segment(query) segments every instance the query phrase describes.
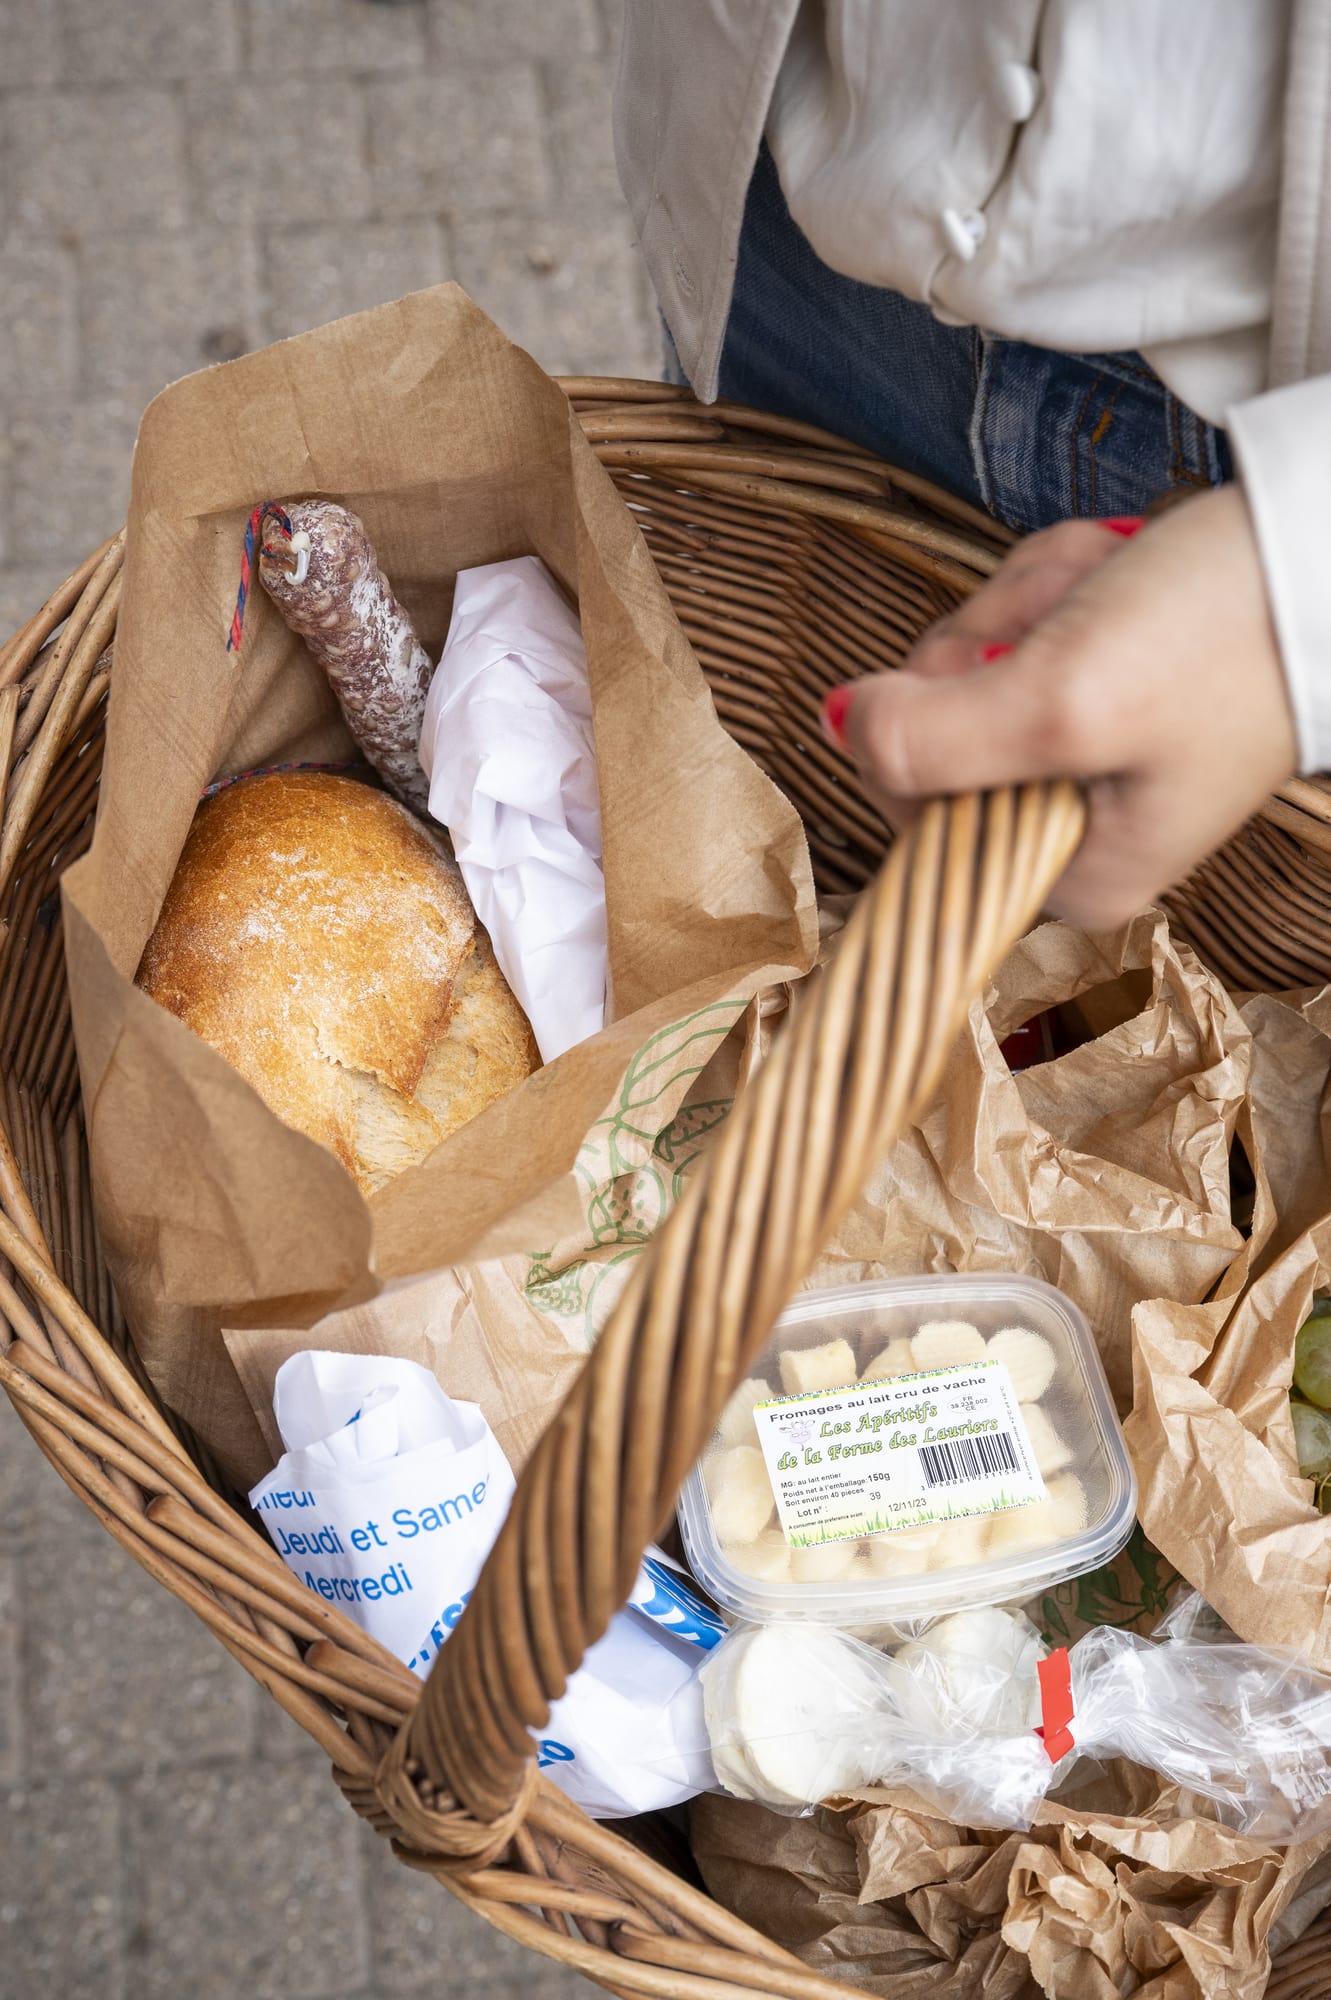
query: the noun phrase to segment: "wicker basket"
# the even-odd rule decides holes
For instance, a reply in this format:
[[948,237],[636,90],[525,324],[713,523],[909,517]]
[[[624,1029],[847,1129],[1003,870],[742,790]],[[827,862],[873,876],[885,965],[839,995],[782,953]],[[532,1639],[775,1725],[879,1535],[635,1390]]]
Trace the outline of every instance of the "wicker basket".
[[[820,694],[847,676],[900,658],[925,624],[957,602],[1001,558],[1002,540],[984,519],[819,432],[725,407],[701,411],[668,386],[578,380],[565,385],[644,533],[713,687],[721,718],[800,806],[824,889],[864,888],[830,973],[815,986],[637,1271],[626,1296],[525,1471],[508,1521],[464,1616],[425,1686],[289,1573],[266,1539],[223,1498],[144,1384],[99,1252],[64,976],[57,879],[91,839],[119,585],[120,537],[96,553],[0,653],[0,900],[7,925],[0,946],[0,1328],[10,1340],[0,1379],[42,1450],[113,1535],[195,1612],[326,1750],[343,1793],[413,1867],[432,1873],[498,1928],[620,1993],[725,2000],[754,1994],[837,2000],[848,1988],[816,1975],[717,1906],[651,1852],[585,1817],[533,1771],[528,1733],[617,1607],[728,1392],[888,1141],[932,1089],[971,993],[1034,914],[1081,832],[1081,806],[1071,786],[1039,786],[931,806],[882,863],[883,832],[815,723]],[[1331,1925],[1321,1925],[1283,1958],[1268,2000],[1309,2000],[1331,1993]]]

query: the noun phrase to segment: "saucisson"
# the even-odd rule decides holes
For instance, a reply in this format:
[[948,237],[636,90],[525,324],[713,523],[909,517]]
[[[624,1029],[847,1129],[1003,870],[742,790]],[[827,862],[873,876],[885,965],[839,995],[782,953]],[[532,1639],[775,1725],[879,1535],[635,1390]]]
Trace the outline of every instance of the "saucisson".
[[347,724],[371,765],[403,803],[424,812],[429,790],[417,753],[423,710],[432,672],[430,659],[383,573],[363,522],[356,514],[332,501],[295,501],[284,509],[292,524],[292,542],[263,548],[257,565],[264,588],[326,672]]

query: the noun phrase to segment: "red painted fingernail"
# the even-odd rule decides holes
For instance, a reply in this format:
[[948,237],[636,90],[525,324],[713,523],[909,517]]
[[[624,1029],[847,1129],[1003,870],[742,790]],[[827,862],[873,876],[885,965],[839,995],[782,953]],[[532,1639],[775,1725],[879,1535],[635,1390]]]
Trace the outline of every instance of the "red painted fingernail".
[[1000,643],[995,643],[982,646],[980,656],[983,661],[990,661],[1011,653],[1013,649],[1012,644]]
[[845,726],[854,688],[844,684],[831,690],[822,703],[820,717],[824,732],[837,747],[844,749],[846,745]]
[[1102,517],[1097,522],[1102,528],[1126,538],[1135,535],[1145,524],[1145,517]]

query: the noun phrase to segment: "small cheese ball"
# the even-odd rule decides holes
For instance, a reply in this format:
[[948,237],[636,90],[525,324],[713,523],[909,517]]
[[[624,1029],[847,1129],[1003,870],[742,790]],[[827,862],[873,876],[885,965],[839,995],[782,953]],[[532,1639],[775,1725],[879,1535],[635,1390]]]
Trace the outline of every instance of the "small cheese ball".
[[846,1574],[852,1568],[859,1545],[853,1538],[790,1550],[790,1573],[792,1580],[798,1583],[809,1583],[829,1581]]
[[703,1472],[710,1496],[713,1528],[719,1542],[727,1547],[754,1542],[770,1522],[776,1504],[762,1454],[756,1446],[730,1447],[710,1455]]
[[757,1404],[771,1399],[772,1391],[767,1381],[761,1378],[750,1378],[740,1383],[723,1409],[717,1428],[718,1441],[723,1445],[736,1446],[754,1443],[756,1433],[753,1413]]
[[780,1370],[783,1388],[787,1395],[833,1390],[853,1386],[858,1380],[854,1354],[847,1340],[839,1338],[812,1348],[787,1350],[780,1355]]
[[1088,1515],[1086,1495],[1080,1481],[1070,1474],[1063,1474],[1048,1483],[1046,1499],[994,1515],[988,1543],[989,1553],[1015,1553],[1028,1548],[1049,1544],[1068,1538],[1084,1529]]
[[1071,1473],[1064,1473],[1048,1482],[1049,1500],[1054,1509],[1060,1535],[1067,1536],[1083,1531],[1087,1525],[1089,1514],[1088,1498],[1082,1482]]
[[987,1515],[974,1515],[946,1521],[937,1531],[929,1565],[930,1569],[952,1569],[972,1566],[984,1560],[991,1517]]
[[1045,1412],[1039,1405],[1031,1404],[1022,1406],[1020,1414],[1040,1473],[1046,1479],[1073,1463],[1073,1454],[1071,1449],[1054,1428]]
[[754,1541],[728,1547],[725,1555],[732,1565],[748,1577],[765,1582],[788,1582],[791,1578],[791,1550],[779,1530],[765,1529]]
[[900,1338],[891,1341],[871,1360],[862,1373],[861,1381],[866,1382],[910,1374],[917,1372],[911,1340]]
[[867,1566],[875,1576],[889,1578],[923,1573],[936,1565],[939,1536],[939,1529],[930,1527],[900,1530],[871,1537],[866,1544]]
[[1057,1358],[1053,1345],[1040,1334],[1024,1327],[1007,1327],[996,1332],[987,1343],[987,1358],[1002,1363],[1008,1372],[1017,1400],[1022,1403],[1035,1403],[1042,1397],[1052,1381],[1056,1370]]
[[942,1320],[923,1323],[912,1338],[911,1344],[916,1370],[922,1372],[980,1362],[986,1355],[986,1342],[976,1327],[967,1322]]
[[1016,1554],[1028,1549],[1046,1545],[1058,1539],[1052,1507],[1048,1499],[1001,1511],[992,1516],[985,1551],[991,1555]]

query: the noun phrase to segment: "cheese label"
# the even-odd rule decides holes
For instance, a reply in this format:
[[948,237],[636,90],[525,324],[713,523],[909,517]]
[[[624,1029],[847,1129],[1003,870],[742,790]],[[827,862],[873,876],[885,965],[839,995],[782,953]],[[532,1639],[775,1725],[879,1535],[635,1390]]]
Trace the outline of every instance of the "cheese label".
[[784,1535],[793,1549],[1011,1510],[1046,1498],[1044,1487],[1006,1367],[999,1361],[982,1361],[919,1374],[888,1377],[836,1390],[808,1392],[760,1402],[752,1412]]

